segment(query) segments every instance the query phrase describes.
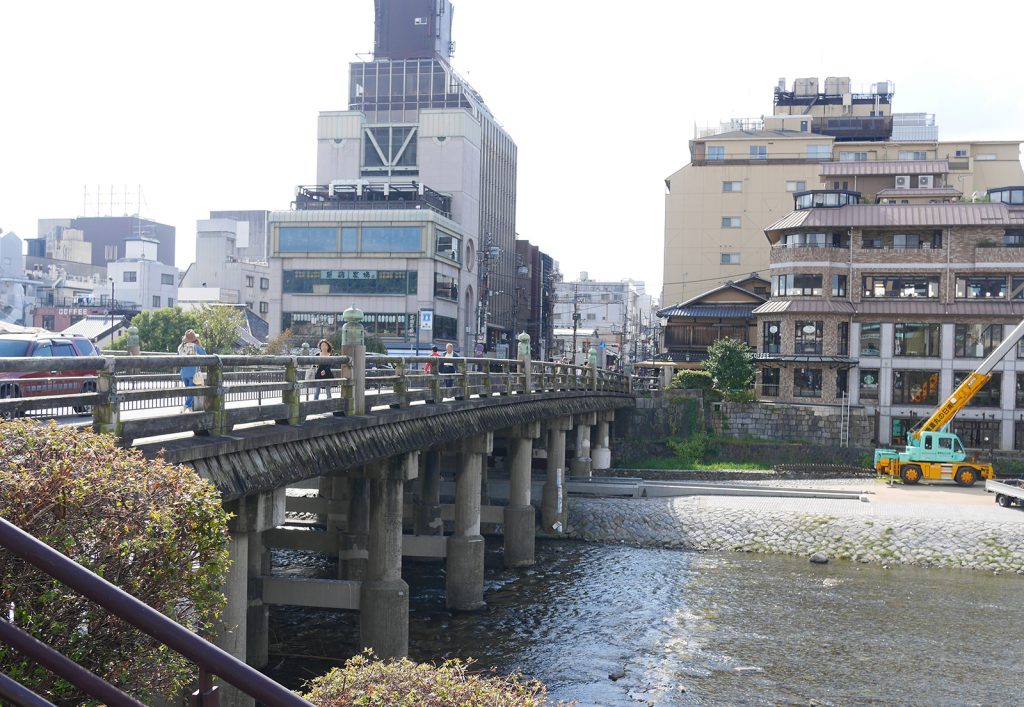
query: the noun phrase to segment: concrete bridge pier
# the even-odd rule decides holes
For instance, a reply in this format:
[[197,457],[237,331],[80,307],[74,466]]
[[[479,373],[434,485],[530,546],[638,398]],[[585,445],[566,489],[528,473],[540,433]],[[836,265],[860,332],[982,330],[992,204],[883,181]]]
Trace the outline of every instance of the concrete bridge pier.
[[610,425],[614,420],[614,411],[596,413],[597,417],[596,440],[591,452],[592,466],[592,471],[603,471],[611,468],[610,435]]
[[402,526],[404,482],[418,473],[418,454],[414,452],[396,456],[368,468],[366,472],[369,488],[369,530],[366,575],[360,586],[360,638],[363,648],[371,648],[379,658],[400,658],[408,655],[408,631],[409,591],[408,586],[401,576],[402,554]]
[[[283,523],[285,507],[284,488],[275,491],[248,495],[225,505],[235,516],[229,523],[229,537],[228,546],[231,563],[223,588],[227,602],[222,619],[223,627],[214,644],[241,660],[247,661],[251,650],[253,660],[266,660],[266,608],[262,603],[260,582],[254,582],[250,593],[250,576],[257,558],[250,558],[250,538]],[[245,695],[235,688],[225,684],[220,689],[220,704],[226,707],[254,707],[254,699]],[[263,565],[263,553],[258,546],[256,552],[260,569]],[[250,635],[249,620],[250,616],[254,618]]]
[[443,535],[444,526],[441,514],[440,494],[441,482],[441,464],[442,452],[438,449],[432,449],[420,453],[420,467],[414,506],[414,532],[418,535]]
[[591,443],[591,426],[597,422],[595,413],[586,413],[575,416],[576,428],[576,436],[574,456],[571,462],[570,470],[572,478],[590,478],[592,474]]
[[551,419],[547,424],[547,477],[543,488],[542,505],[542,527],[545,533],[561,533],[565,531],[566,498],[564,476],[566,454],[565,433],[572,428],[572,417]]
[[484,541],[480,529],[480,495],[482,467],[493,447],[493,433],[487,433],[463,440],[456,480],[454,534],[447,539],[446,586],[446,603],[449,608],[460,610],[476,610],[483,606]]
[[531,504],[531,491],[532,481],[531,472],[533,440],[540,437],[540,423],[535,422],[514,427],[508,437],[510,488],[508,504],[504,509],[504,563],[506,567],[525,567],[535,564],[535,534],[536,516],[534,508]]
[[363,580],[366,576],[368,552],[369,519],[370,503],[367,479],[362,475],[339,480],[347,507],[345,531],[339,535],[338,564],[339,579],[350,580]]

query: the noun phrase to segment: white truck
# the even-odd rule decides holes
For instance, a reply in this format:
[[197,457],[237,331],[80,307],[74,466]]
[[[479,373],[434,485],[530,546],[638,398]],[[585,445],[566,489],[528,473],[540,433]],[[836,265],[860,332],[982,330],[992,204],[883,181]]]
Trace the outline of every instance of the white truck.
[[1024,480],[1018,479],[1008,479],[1003,481],[999,481],[992,479],[988,479],[985,483],[986,492],[996,494],[995,499],[998,505],[1002,507],[1010,507],[1015,505],[1024,507]]

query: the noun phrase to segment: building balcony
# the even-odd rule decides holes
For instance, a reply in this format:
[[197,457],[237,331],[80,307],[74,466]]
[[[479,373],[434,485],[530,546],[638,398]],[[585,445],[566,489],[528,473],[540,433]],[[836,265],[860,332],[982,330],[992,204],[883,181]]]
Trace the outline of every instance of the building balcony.
[[887,140],[891,137],[893,130],[892,115],[871,117],[859,116],[827,117],[813,117],[812,130],[815,133],[832,136],[838,141],[881,140]]
[[850,262],[849,246],[806,246],[777,244],[772,246],[770,254],[770,264],[798,262],[822,262],[842,264],[846,264]]

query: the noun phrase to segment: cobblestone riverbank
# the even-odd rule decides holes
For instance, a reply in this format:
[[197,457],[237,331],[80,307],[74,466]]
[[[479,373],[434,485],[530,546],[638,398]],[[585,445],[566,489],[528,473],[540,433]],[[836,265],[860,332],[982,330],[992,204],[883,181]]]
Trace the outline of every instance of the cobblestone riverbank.
[[873,514],[867,503],[852,501],[817,502],[800,499],[774,499],[759,501],[704,497],[683,497],[663,499],[608,499],[572,498],[569,507],[569,535],[581,540],[706,551],[724,551],[778,553],[808,557],[820,552],[830,558],[885,564],[905,564],[932,567],[963,568],[1024,574],[1024,523],[1019,509],[1000,509],[1008,514],[996,520],[982,520],[968,513],[961,518],[930,510],[921,513],[910,507],[906,514],[891,511]]

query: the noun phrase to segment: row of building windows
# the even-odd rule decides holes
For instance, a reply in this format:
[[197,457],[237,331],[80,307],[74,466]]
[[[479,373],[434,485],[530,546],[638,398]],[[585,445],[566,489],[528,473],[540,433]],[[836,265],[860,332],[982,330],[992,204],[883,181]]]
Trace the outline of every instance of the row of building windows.
[[380,270],[283,270],[283,289],[284,294],[358,294],[381,295],[408,295],[417,293],[418,275],[416,271]]
[[[282,330],[289,330],[294,337],[307,337],[313,340],[332,337],[339,333],[344,323],[343,314],[312,312],[284,312],[282,316]],[[410,338],[416,335],[418,315],[405,313],[381,313],[365,312],[362,322],[366,333],[373,336],[392,338]],[[433,318],[433,339],[454,340],[458,339],[458,323],[456,318],[435,314]]]
[[[925,370],[893,370],[891,405],[938,405],[940,372]],[[822,398],[823,379],[826,371],[820,368],[792,368],[793,397]],[[976,393],[967,406],[975,408],[1000,408],[1002,404],[1002,372],[994,372],[986,385]],[[880,371],[876,369],[859,369],[858,382],[860,400],[867,402],[877,401],[879,394],[879,381]],[[779,367],[766,367],[761,369],[761,394],[766,397],[778,397],[782,371]],[[1015,384],[1015,408],[1024,408],[1024,373],[1017,373]],[[836,383],[837,397],[841,397],[846,392],[849,369],[841,368],[836,371]],[[954,389],[970,375],[972,371],[953,371],[953,385]]]
[[[941,323],[895,323],[893,355],[908,357],[940,357]],[[956,324],[954,328],[954,355],[958,358],[984,358],[1002,342],[1004,325],[978,323],[976,324]],[[881,355],[881,323],[861,323],[860,328],[860,356],[876,357]],[[1024,353],[1024,348],[1019,348],[1019,353]]]
[[278,230],[278,251],[284,253],[335,252],[404,252],[423,252],[422,227],[414,226],[311,227],[307,226],[286,227],[281,226]]
[[[832,148],[830,144],[808,144],[805,148],[805,157],[809,160],[830,160],[832,156]],[[722,145],[706,145],[706,160],[711,161],[721,161],[726,159],[726,147]],[[768,160],[768,145],[748,145],[748,160]],[[792,157],[792,153],[786,153],[785,157]]]
[[[924,275],[866,275],[862,277],[862,298],[906,298],[937,299],[940,295],[940,277]],[[997,299],[1024,300],[1024,276],[1014,275],[958,275],[955,279],[954,293],[956,299]],[[772,297],[785,297],[822,296],[824,275],[812,273],[792,273],[772,276]],[[831,278],[831,293],[833,297],[845,297],[847,293],[847,275],[833,274]],[[820,234],[798,234],[803,236],[826,235]]]

